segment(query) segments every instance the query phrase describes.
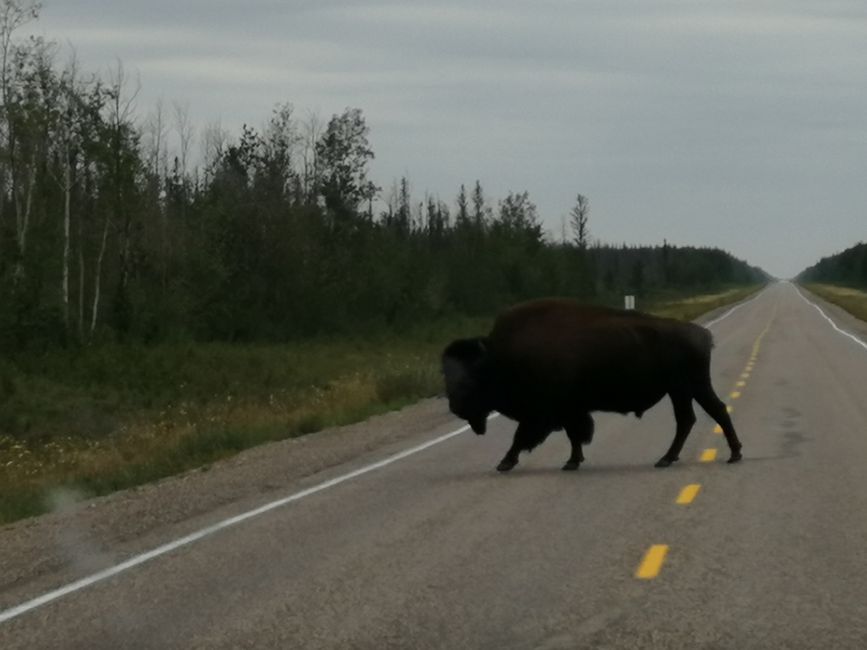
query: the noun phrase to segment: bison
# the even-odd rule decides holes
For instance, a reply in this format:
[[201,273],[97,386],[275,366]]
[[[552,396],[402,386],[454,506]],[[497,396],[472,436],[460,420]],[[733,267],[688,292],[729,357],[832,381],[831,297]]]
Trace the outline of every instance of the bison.
[[592,441],[594,427],[592,411],[634,413],[638,418],[667,394],[673,405],[677,429],[671,446],[655,467],[666,467],[678,460],[681,449],[696,420],[692,403],[693,399],[721,426],[731,452],[729,464],[741,460],[741,446],[726,407],[713,390],[710,375],[712,336],[708,330],[696,324],[642,313],[581,304],[569,299],[550,298],[521,303],[500,314],[488,336],[453,341],[442,353],[442,368],[451,412],[467,421],[476,434],[484,434],[488,415],[495,410],[518,423],[511,446],[496,469],[504,473],[517,465],[520,452],[535,449],[552,431],[565,429],[573,450],[563,470],[576,470],[585,459],[581,448]]

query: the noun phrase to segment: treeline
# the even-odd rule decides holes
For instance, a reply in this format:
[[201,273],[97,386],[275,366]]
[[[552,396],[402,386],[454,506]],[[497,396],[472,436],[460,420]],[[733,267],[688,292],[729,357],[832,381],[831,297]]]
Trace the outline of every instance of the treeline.
[[862,288],[867,287],[867,243],[859,243],[839,253],[822,258],[819,262],[801,272],[797,279],[802,282],[815,282],[839,284]]
[[[350,108],[326,121],[310,114],[300,119],[290,104],[278,105],[263,128],[244,127],[235,139],[215,124],[203,129],[198,138],[183,106],[158,106],[143,120],[135,114],[135,89],[120,65],[104,79],[82,73],[73,62],[60,67],[55,46],[38,38],[16,39],[15,33],[38,13],[21,0],[0,0],[0,255],[0,348],[8,350],[33,345],[92,344],[107,340],[165,341],[170,339],[276,341],[314,335],[399,328],[441,316],[489,314],[507,304],[531,296],[562,293],[605,302],[628,292],[644,295],[656,291],[695,290],[760,281],[762,272],[718,249],[608,246],[589,242],[587,198],[580,196],[572,213],[573,235],[555,240],[545,234],[537,210],[526,192],[512,192],[497,202],[487,197],[479,181],[459,188],[448,203],[435,196],[414,197],[406,177],[384,191],[368,178],[368,165],[374,155],[362,110]],[[196,139],[203,155],[193,153]]]

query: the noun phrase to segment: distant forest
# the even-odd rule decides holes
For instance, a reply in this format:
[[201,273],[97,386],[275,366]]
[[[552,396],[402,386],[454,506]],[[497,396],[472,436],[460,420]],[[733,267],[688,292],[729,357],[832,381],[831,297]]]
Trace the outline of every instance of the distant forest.
[[669,246],[639,247],[605,245],[591,239],[589,201],[579,194],[570,216],[569,231],[547,236],[529,193],[517,191],[497,200],[486,195],[479,180],[455,189],[455,197],[415,196],[406,177],[384,190],[367,177],[373,152],[363,111],[352,107],[326,120],[313,114],[297,115],[291,104],[279,104],[263,128],[244,127],[233,136],[215,124],[196,131],[183,105],[158,105],[142,118],[136,112],[136,85],[119,65],[103,79],[84,72],[73,62],[60,63],[56,44],[16,35],[39,13],[20,0],[1,0],[0,5],[0,287],[0,345],[1,349],[123,341],[157,342],[171,340],[279,341],[324,334],[391,331],[441,317],[488,315],[507,304],[532,296],[561,294],[602,302],[619,301],[624,292],[643,296],[661,292],[694,292],[764,280],[763,272],[719,249]]
[[797,279],[803,282],[817,282],[838,284],[861,288],[867,288],[867,243],[859,243],[839,253],[823,258],[814,265],[804,270]]

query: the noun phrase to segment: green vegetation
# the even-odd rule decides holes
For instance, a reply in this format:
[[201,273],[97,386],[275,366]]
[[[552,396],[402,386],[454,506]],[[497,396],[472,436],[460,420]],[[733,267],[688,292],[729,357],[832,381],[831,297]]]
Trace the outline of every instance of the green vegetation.
[[710,294],[703,294],[687,297],[663,299],[657,299],[649,310],[653,313],[662,316],[684,320],[693,320],[710,311],[743,300],[759,290],[764,285],[749,285],[751,286],[732,288],[728,290]]
[[824,258],[798,275],[796,280],[818,296],[843,308],[858,318],[867,321],[867,244],[859,243],[841,252]]
[[801,272],[796,279],[802,283],[837,285],[867,290],[867,243],[859,243],[841,252],[824,258],[814,265]]
[[102,494],[197,467],[263,442],[309,433],[330,426],[361,420],[372,414],[404,405],[439,389],[435,344],[419,336],[403,341],[359,343],[329,342],[262,346],[214,344],[192,346],[118,347],[47,354],[23,372],[8,364],[3,368],[5,435],[0,436],[0,521],[44,510],[43,494],[52,487],[69,484],[89,494]]
[[863,321],[867,321],[867,292],[857,289],[829,284],[809,283],[804,285],[809,291],[832,303],[841,307],[850,313]]
[[[527,191],[512,191],[498,201],[486,195],[479,180],[455,189],[454,199],[414,195],[408,178],[400,178],[386,191],[368,179],[369,163],[375,157],[363,111],[351,107],[327,120],[314,116],[299,118],[291,103],[278,104],[262,128],[244,126],[236,137],[215,126],[204,128],[199,144],[182,107],[169,116],[159,106],[143,119],[135,114],[133,96],[120,66],[104,80],[56,63],[56,47],[39,39],[16,38],[16,30],[31,17],[23,0],[0,0],[11,19],[0,25],[0,39],[12,48],[0,72],[0,331],[0,352],[43,351],[58,347],[197,342],[287,343],[325,336],[397,336],[421,323],[488,315],[517,300],[546,294],[569,295],[600,302],[618,301],[623,293],[637,294],[639,301],[660,291],[693,294],[762,281],[764,273],[718,249],[669,246],[613,246],[591,241],[590,201],[579,193],[570,214],[573,239],[548,235]],[[206,152],[200,162],[190,154],[199,148]]]

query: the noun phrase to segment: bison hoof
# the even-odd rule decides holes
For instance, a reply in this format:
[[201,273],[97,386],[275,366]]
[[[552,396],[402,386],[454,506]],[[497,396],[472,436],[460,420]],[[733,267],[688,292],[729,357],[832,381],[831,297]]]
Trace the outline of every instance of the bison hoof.
[[562,468],[563,471],[575,471],[579,469],[580,465],[580,461],[572,461],[570,460],[565,463]]
[[496,469],[500,472],[507,472],[514,468],[518,464],[518,460],[503,459],[498,465]]
[[656,468],[665,468],[670,466],[674,462],[678,460],[677,458],[671,459],[666,457],[662,457],[655,465]]
[[737,451],[732,453],[727,463],[731,464],[734,463],[738,462],[742,459],[742,455],[740,451]]

